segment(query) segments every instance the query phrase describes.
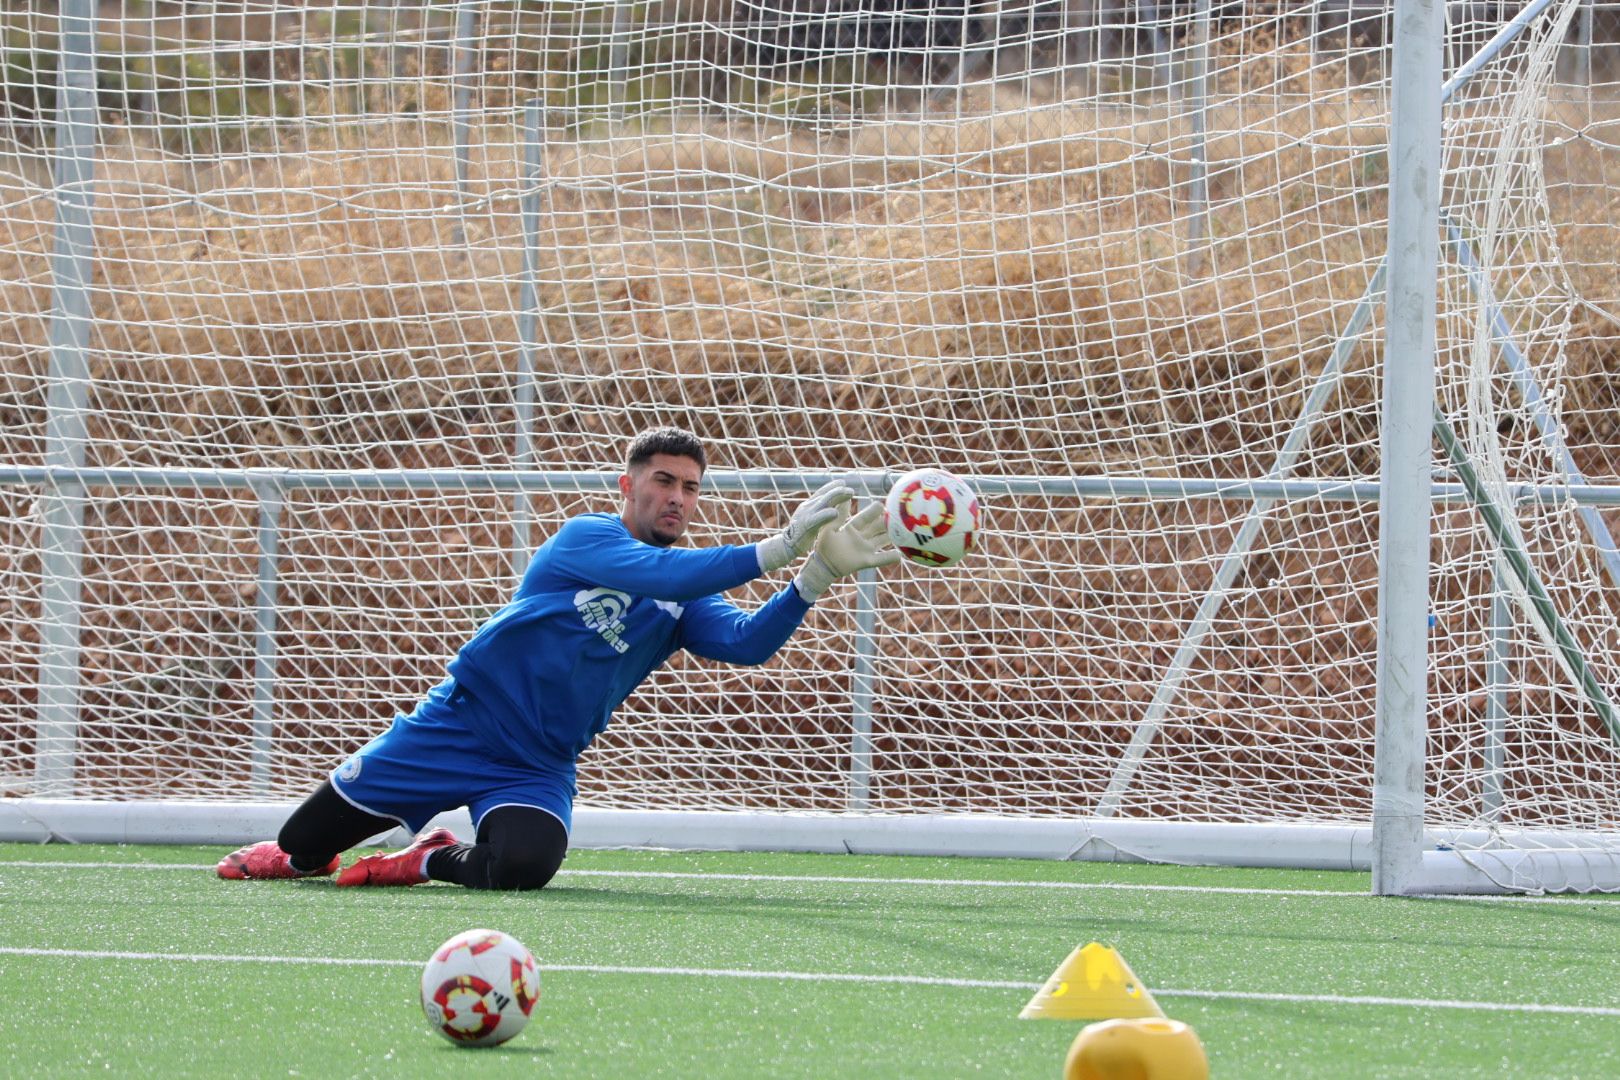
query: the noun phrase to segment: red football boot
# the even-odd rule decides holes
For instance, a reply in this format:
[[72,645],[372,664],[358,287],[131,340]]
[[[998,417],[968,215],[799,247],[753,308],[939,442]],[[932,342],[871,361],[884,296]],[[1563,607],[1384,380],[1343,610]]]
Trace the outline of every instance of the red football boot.
[[431,852],[458,842],[449,829],[437,828],[419,837],[408,847],[396,853],[364,856],[340,872],[335,882],[339,886],[409,886],[427,882],[426,861]]
[[337,870],[340,860],[336,855],[324,867],[309,871],[299,871],[291,865],[289,856],[273,841],[263,841],[242,848],[228,855],[217,864],[216,871],[219,877],[233,880],[256,879],[290,879],[328,875]]

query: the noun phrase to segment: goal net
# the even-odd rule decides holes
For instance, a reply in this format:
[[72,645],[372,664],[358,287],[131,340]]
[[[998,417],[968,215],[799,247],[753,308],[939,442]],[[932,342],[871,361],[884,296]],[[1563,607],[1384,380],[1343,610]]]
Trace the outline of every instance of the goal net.
[[[1108,0],[701,0],[143,5],[137,14],[66,0],[0,15],[0,417],[0,795],[36,817],[60,801],[288,805],[441,678],[447,658],[509,596],[529,551],[570,514],[616,508],[614,481],[629,436],[662,422],[691,428],[711,447],[710,488],[692,542],[752,542],[830,474],[878,497],[899,471],[936,464],[970,477],[988,508],[982,552],[950,570],[905,566],[833,591],[775,660],[746,670],[679,657],[638,691],[580,763],[582,821],[599,811],[846,815],[1044,825],[1081,854],[1115,822],[1117,856],[1214,857],[1195,827],[1258,826],[1360,837],[1372,814],[1383,272],[1388,212],[1391,12],[1377,2],[1120,4]],[[1425,796],[1431,840],[1504,889],[1620,887],[1620,274],[1620,6],[1543,0],[1534,5],[1451,5],[1446,39],[1436,460]],[[1184,826],[1192,840],[1168,856],[1143,828]],[[735,594],[759,603],[786,577]]]

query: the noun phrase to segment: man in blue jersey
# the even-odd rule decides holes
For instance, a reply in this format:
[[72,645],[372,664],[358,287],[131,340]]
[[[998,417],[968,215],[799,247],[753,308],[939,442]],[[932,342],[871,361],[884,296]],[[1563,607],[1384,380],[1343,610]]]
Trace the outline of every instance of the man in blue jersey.
[[[474,820],[476,843],[461,843],[446,829],[427,831],[401,852],[364,856],[338,874],[337,885],[407,885],[438,879],[474,888],[534,889],[549,882],[566,854],[577,758],[641,681],[679,649],[726,663],[761,664],[792,635],[815,600],[839,577],[897,562],[876,502],[850,518],[851,489],[833,481],[799,504],[782,531],[754,545],[676,548],[697,506],[706,459],[701,442],[683,430],[659,427],[634,438],[619,485],[623,498],[620,514],[588,513],[570,519],[536,551],[513,599],[478,630],[449,664],[448,675],[415,709],[340,765],[289,817],[277,839],[243,847],[218,863],[218,876],[231,879],[297,878],[335,873],[343,851],[401,824],[416,834],[439,812],[466,805]],[[726,602],[719,594],[809,555],[792,582],[753,612]]]

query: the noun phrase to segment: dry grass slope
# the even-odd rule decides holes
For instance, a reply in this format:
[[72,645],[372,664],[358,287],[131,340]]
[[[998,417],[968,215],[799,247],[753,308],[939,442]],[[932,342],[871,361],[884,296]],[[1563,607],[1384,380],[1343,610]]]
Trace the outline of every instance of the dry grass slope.
[[[941,458],[973,472],[1262,475],[1383,250],[1384,182],[1376,99],[1299,81],[1263,106],[1243,96],[1241,78],[1212,121],[1208,243],[1188,233],[1189,130],[1162,109],[978,97],[964,120],[876,122],[830,133],[771,122],[699,122],[548,145],[538,202],[535,452],[546,465],[596,469],[610,463],[604,442],[651,421],[680,421],[712,439],[722,466],[876,467]],[[510,125],[479,130],[468,203],[457,210],[454,158],[437,129],[402,120],[205,171],[130,139],[110,145],[98,179],[92,453],[99,464],[313,467],[508,466],[514,442],[513,378],[520,361],[522,147]],[[989,787],[1005,805],[1045,813],[1089,806],[1101,778],[1075,777],[1054,800],[1052,775],[1117,751],[1121,720],[1139,715],[1233,526],[1230,507],[1007,505],[1024,529],[997,536],[984,557],[1005,571],[978,599],[987,622],[938,614],[928,581],[900,582],[879,692],[902,702],[878,747],[888,796],[927,806],[968,806]],[[284,732],[340,749],[376,720],[356,706],[407,702],[501,594],[510,535],[500,500],[448,499],[401,511],[368,496],[322,496],[297,509],[285,557]],[[164,765],[120,757],[117,726],[212,679],[220,688],[186,739],[239,744],[252,693],[252,504],[165,506],[160,500],[98,510],[88,602],[88,736],[110,786],[148,784]],[[1216,719],[1178,732],[1190,770],[1209,760],[1308,805],[1359,798],[1325,762],[1363,753],[1369,704],[1371,562],[1358,555],[1331,581],[1316,572],[1338,546],[1368,552],[1361,516],[1312,521],[1249,579],[1217,668],[1189,687],[1182,709]],[[589,777],[658,804],[685,775],[780,805],[838,805],[844,674],[825,668],[850,642],[824,630],[768,678],[717,675],[676,733],[634,708]],[[1617,166],[1602,139],[1585,138],[1546,155],[1550,203],[1568,282],[1582,302],[1555,373],[1568,438],[1594,478],[1620,477],[1615,435],[1620,344],[1614,195]],[[0,192],[0,455],[31,464],[42,455],[53,208],[48,190],[16,181]],[[1300,470],[1333,477],[1376,475],[1374,334],[1365,336]],[[7,687],[32,687],[39,574],[25,508],[10,523]],[[942,735],[961,708],[939,685],[940,656],[962,664],[973,721]],[[785,748],[721,777],[708,750],[728,744]],[[763,525],[757,507],[721,505],[711,535],[728,538]],[[1182,814],[1220,817],[1231,797],[1189,782]],[[1478,673],[1448,682],[1450,709],[1477,709]],[[1557,116],[1559,130],[1605,131],[1602,112]],[[1268,730],[1222,726],[1222,715],[1269,715]],[[311,765],[286,760],[279,782],[297,788]],[[538,504],[544,521],[588,503]],[[1445,346],[1460,350],[1467,332],[1447,321]]]

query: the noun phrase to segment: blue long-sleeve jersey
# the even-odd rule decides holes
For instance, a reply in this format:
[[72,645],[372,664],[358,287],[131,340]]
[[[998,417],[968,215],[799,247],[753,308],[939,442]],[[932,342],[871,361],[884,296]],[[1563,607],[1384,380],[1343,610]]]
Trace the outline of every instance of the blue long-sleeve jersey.
[[716,595],[761,575],[755,545],[694,549],[660,548],[634,539],[618,516],[594,512],[572,518],[536,551],[513,600],[486,622],[449,665],[449,674],[481,702],[478,737],[493,749],[546,768],[572,768],[576,758],[608,723],[614,711],[648,674],[679,649],[724,662],[758,665],[773,655],[801,623],[810,606],[790,584],[754,612],[744,611]]

